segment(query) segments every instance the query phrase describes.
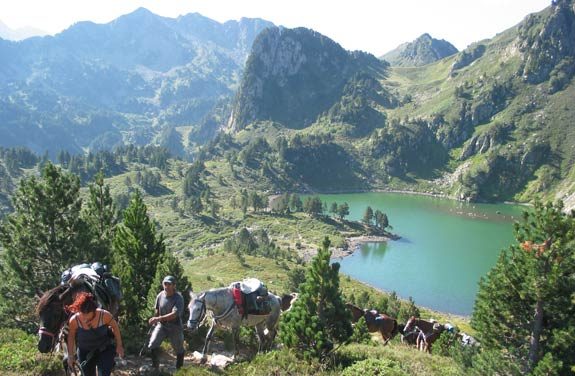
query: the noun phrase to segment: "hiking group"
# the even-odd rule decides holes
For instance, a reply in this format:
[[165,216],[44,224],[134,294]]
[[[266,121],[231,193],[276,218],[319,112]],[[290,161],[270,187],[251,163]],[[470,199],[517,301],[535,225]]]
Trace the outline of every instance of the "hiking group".
[[[64,304],[65,317],[70,317],[60,324],[61,332],[68,331],[65,339],[64,362],[68,370],[79,368],[82,375],[88,376],[96,375],[96,368],[99,376],[109,376],[115,364],[115,357],[124,358],[124,350],[121,331],[117,321],[121,291],[118,279],[107,272],[107,267],[100,263],[76,265],[62,273],[61,286],[70,286],[66,291],[73,289],[71,304]],[[182,368],[184,357],[184,344],[183,325],[184,297],[176,290],[176,277],[167,274],[162,282],[163,289],[157,295],[154,307],[154,316],[149,318],[148,322],[151,327],[151,334],[146,344],[152,358],[152,367],[159,370],[159,355],[161,343],[168,338],[176,355],[176,369]]]
[[[97,368],[99,376],[109,376],[115,364],[114,358],[125,356],[121,332],[117,321],[122,297],[120,280],[108,272],[107,266],[97,263],[77,265],[63,272],[60,285],[44,294],[37,308],[41,323],[39,332],[40,336],[38,347],[41,352],[53,351],[57,343],[63,344],[64,366],[67,371],[79,369],[82,375],[95,375]],[[215,324],[231,327],[236,338],[241,324],[256,328],[261,349],[268,348],[275,337],[280,312],[289,308],[297,293],[282,298],[270,293],[260,279],[248,278],[240,282],[234,282],[227,288],[205,291],[192,298],[188,327],[194,332],[210,310],[215,320],[208,334],[202,355],[206,353]],[[168,338],[176,356],[175,369],[182,368],[184,360],[184,298],[177,288],[175,276],[167,275],[162,280],[162,290],[157,294],[154,305],[154,314],[147,321],[150,326],[149,337],[140,354],[147,348],[151,356],[153,369],[159,371],[159,359],[161,343]]]

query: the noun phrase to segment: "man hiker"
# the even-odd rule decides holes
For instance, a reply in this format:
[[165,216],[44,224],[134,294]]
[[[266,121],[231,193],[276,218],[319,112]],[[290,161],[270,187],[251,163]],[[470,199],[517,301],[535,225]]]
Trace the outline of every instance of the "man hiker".
[[155,316],[149,319],[149,325],[156,325],[149,339],[148,348],[151,352],[153,368],[159,369],[159,359],[160,345],[167,336],[177,357],[176,364],[177,369],[182,367],[184,358],[184,339],[183,332],[182,317],[184,310],[184,300],[181,294],[176,291],[176,281],[174,277],[168,275],[163,280],[163,290],[157,295],[155,303]]

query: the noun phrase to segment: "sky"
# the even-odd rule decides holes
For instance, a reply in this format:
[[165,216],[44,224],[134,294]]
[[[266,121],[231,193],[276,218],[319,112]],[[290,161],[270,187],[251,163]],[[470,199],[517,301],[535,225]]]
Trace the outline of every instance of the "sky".
[[98,23],[107,23],[142,6],[159,15],[174,18],[180,15],[196,12],[219,22],[238,19],[242,17],[261,18],[289,28],[304,26],[313,29],[331,38],[349,50],[363,50],[378,56],[393,49],[402,43],[412,41],[425,32],[435,38],[447,40],[460,50],[477,41],[492,37],[520,22],[527,14],[539,11],[551,4],[550,0],[336,0],[38,0],[0,0],[0,21],[13,29],[24,27],[34,27],[52,34],[60,32],[76,22],[89,20]]

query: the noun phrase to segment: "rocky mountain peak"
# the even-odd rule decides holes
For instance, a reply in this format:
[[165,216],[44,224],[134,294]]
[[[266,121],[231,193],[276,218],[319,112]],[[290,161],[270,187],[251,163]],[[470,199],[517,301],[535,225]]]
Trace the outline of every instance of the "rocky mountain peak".
[[265,29],[255,40],[248,60],[229,125],[233,129],[239,129],[256,120],[272,120],[294,128],[303,128],[315,121],[320,113],[330,108],[341,93],[347,80],[355,73],[369,66],[375,71],[384,69],[386,65],[369,54],[349,52],[332,40],[312,30],[302,28],[290,29],[273,27]]
[[399,66],[420,66],[428,64],[454,54],[458,52],[457,48],[447,41],[435,39],[429,33],[424,33],[412,42],[403,44],[380,57],[388,62],[392,65]]

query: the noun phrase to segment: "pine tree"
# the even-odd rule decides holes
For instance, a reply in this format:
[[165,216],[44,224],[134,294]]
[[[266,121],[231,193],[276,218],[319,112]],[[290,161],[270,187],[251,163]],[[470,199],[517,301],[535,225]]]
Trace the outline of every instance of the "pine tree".
[[355,343],[366,344],[373,344],[366,322],[364,317],[361,317],[357,323],[353,327],[353,335],[349,338],[349,342]]
[[346,217],[346,216],[350,214],[349,210],[349,206],[347,202],[344,202],[344,203],[338,206],[338,208],[337,213],[341,221],[342,220]]
[[420,317],[420,313],[419,309],[415,304],[415,302],[411,296],[410,296],[407,302],[401,302],[399,310],[397,314],[397,318],[399,322],[406,322],[411,316]]
[[303,210],[303,204],[299,195],[295,193],[292,193],[290,199],[290,208],[292,212],[299,212]]
[[91,247],[91,255],[90,260],[105,263],[110,263],[111,259],[111,253],[114,230],[118,220],[116,208],[110,193],[110,186],[104,184],[104,176],[101,170],[95,177],[93,183],[89,185],[89,196],[82,215],[87,224],[92,236],[93,243]]
[[2,303],[0,309],[4,324],[16,321],[15,325],[22,326],[28,325],[26,312],[34,312],[30,305],[34,296],[56,286],[63,270],[76,263],[84,261],[86,255],[85,250],[89,248],[89,240],[86,225],[80,216],[81,200],[79,195],[80,183],[78,177],[64,171],[47,161],[39,180],[34,177],[23,178],[13,200],[14,212],[5,219],[0,228],[0,241],[4,250],[2,254],[0,287]]
[[333,216],[337,215],[338,206],[337,202],[333,202],[330,204],[329,211],[329,212],[333,214]]
[[139,313],[146,311],[147,297],[152,283],[152,279],[156,274],[157,265],[166,252],[163,236],[157,236],[155,226],[148,216],[146,206],[139,191],[135,191],[132,195],[128,208],[124,211],[122,223],[117,226],[113,242],[114,250],[112,271],[121,279],[123,288],[124,297],[123,301],[125,313],[124,317],[125,323],[134,335],[141,335],[144,331],[145,323],[141,321]]
[[373,209],[369,206],[368,205],[364,213],[362,220],[366,225],[370,225],[372,221],[374,216]]
[[281,326],[280,337],[283,343],[289,348],[296,349],[299,354],[308,359],[313,357],[323,359],[332,351],[335,344],[344,342],[352,335],[352,330],[349,313],[344,304],[339,285],[339,263],[330,264],[331,251],[329,250],[330,240],[326,237],[322,246],[306,271],[305,281],[301,287],[300,295],[289,312],[285,316]]
[[377,227],[383,230],[384,230],[388,227],[390,227],[389,222],[387,215],[379,210],[376,210],[374,215],[376,228]]
[[546,369],[554,362],[558,374],[567,374],[575,362],[575,278],[573,272],[575,268],[575,217],[562,212],[562,204],[543,204],[536,201],[533,212],[524,212],[524,221],[515,228],[517,242],[507,250],[502,252],[497,263],[485,278],[481,279],[471,324],[478,330],[481,343],[486,350],[503,351],[511,356],[524,372],[538,373],[537,367],[540,360],[546,358],[545,363],[540,365]]

